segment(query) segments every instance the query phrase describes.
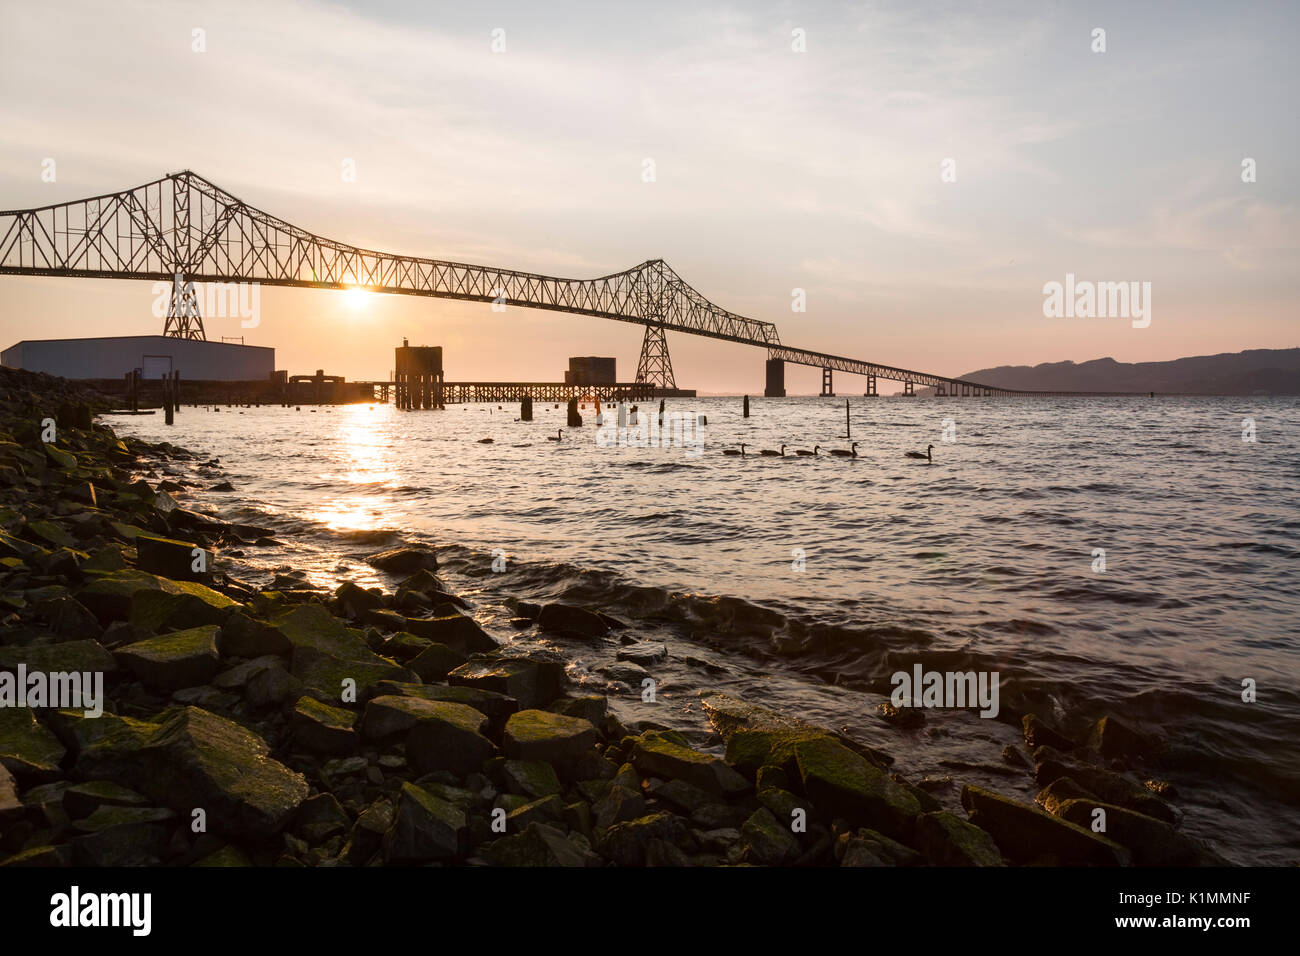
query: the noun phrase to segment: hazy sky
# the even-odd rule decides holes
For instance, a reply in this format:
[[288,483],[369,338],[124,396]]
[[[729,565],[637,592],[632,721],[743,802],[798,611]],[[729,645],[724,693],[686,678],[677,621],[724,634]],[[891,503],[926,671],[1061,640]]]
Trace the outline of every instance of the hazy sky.
[[[777,323],[784,343],[953,376],[990,365],[1101,358],[1141,361],[1251,348],[1300,346],[1300,160],[1295,3],[483,3],[451,9],[424,3],[1,3],[0,18],[0,209],[32,206],[101,194],[189,167],[254,205],[318,233],[371,248],[577,277],[599,276],[658,256],[719,306]],[[617,355],[621,380],[632,378],[641,338],[637,326],[552,313],[402,296],[353,301],[340,292],[262,289],[260,327],[242,331],[237,318],[208,320],[208,333],[276,347],[278,368],[386,377],[399,340],[444,345],[449,380],[559,380],[569,354]],[[161,332],[149,283],[0,276],[0,348],[27,338]],[[1123,318],[1044,318],[1043,286],[1070,273],[1082,280],[1151,282],[1151,324],[1144,329]],[[710,391],[762,391],[762,350],[669,334],[679,385]],[[818,370],[788,368],[791,391],[816,391]],[[807,312],[791,312],[792,289],[806,289]],[[44,159],[56,160],[57,181],[41,182]],[[1256,183],[1241,181],[1245,158],[1255,160]],[[1093,52],[1093,29],[1105,29],[1105,52]],[[656,182],[643,182],[643,160],[654,160]],[[193,52],[194,29],[203,29],[206,52]],[[860,391],[861,380],[836,379],[843,392]],[[505,52],[492,52],[495,29],[504,30]],[[804,31],[807,52],[794,52],[794,30]]]

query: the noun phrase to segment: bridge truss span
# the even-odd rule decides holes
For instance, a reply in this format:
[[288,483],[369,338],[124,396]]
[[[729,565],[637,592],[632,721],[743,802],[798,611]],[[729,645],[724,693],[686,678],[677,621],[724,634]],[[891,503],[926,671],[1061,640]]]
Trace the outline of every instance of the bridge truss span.
[[317,235],[249,205],[188,169],[124,191],[30,209],[0,211],[0,274],[167,281],[173,287],[163,334],[196,339],[206,339],[193,283],[247,283],[321,289],[351,289],[503,304],[590,316],[645,326],[638,380],[667,389],[674,385],[664,332],[673,331],[765,348],[770,358],[822,367],[827,385],[832,370],[868,375],[872,394],[876,377],[902,381],[909,395],[914,384],[979,390],[975,394],[1065,394],[1018,392],[783,346],[774,324],[723,310],[684,281],[661,259],[648,260],[626,270],[591,279],[573,279],[364,249]]

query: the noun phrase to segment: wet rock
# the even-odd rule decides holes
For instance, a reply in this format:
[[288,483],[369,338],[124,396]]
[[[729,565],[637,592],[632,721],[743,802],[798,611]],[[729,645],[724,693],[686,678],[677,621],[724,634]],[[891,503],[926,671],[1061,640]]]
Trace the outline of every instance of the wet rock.
[[72,596],[63,595],[50,601],[44,603],[37,609],[41,619],[55,633],[65,638],[74,639],[80,638],[97,639],[102,635],[102,629],[96,617],[83,605]]
[[154,536],[142,533],[136,536],[137,562],[140,569],[177,581],[202,581],[207,580],[214,565],[215,557],[212,553],[190,542]]
[[127,645],[115,652],[115,658],[119,664],[130,671],[149,688],[168,692],[208,683],[217,673],[219,662],[217,647],[218,627],[210,625],[177,632]]
[[436,571],[438,564],[436,556],[432,551],[423,548],[411,547],[401,547],[371,555],[365,559],[367,564],[386,573],[405,575],[421,570]]
[[503,746],[507,757],[559,764],[571,763],[594,746],[598,738],[597,730],[589,721],[539,710],[524,710],[512,715],[506,723]]
[[711,794],[733,795],[746,791],[749,786],[745,778],[716,756],[699,753],[674,741],[662,733],[650,731],[639,738],[632,752],[631,761],[639,772],[644,774],[682,780]]
[[637,664],[626,662],[601,665],[595,668],[595,672],[609,680],[614,681],[638,688],[643,686],[642,682],[647,679],[652,679],[649,671]]
[[1129,758],[1142,756],[1156,750],[1156,744],[1152,739],[1112,715],[1108,715],[1101,718],[1090,731],[1086,746],[1109,758]]
[[[840,859],[840,866],[873,866],[882,865],[900,867],[916,866],[922,862],[921,855],[911,848],[876,831],[868,828],[859,828],[854,834],[842,834],[834,849],[835,856]],[[860,859],[850,859],[856,853]]]
[[930,863],[942,866],[1002,866],[1004,862],[1000,851],[988,833],[947,811],[924,813],[917,818],[915,826],[916,846]]
[[1043,746],[1048,746],[1061,751],[1069,751],[1075,749],[1079,744],[1047,725],[1036,714],[1026,714],[1022,719],[1022,726],[1024,737],[1031,751]]
[[1106,866],[1127,865],[1131,858],[1127,850],[1115,842],[1041,810],[981,788],[968,785],[962,790],[962,803],[970,815],[970,822],[990,834],[1001,851],[1014,862],[1059,865],[1099,865]]
[[766,808],[759,808],[747,819],[741,830],[741,835],[745,845],[745,859],[750,862],[770,866],[778,866],[792,862],[799,855],[800,847],[788,825],[781,822]]
[[616,660],[625,661],[644,666],[664,661],[667,657],[667,648],[663,643],[645,642],[638,642],[622,648],[616,652]]
[[502,765],[502,775],[510,792],[525,795],[531,798],[539,798],[559,794],[562,790],[559,779],[551,765],[540,761],[527,761],[506,759]]
[[428,682],[445,680],[451,672],[465,663],[466,659],[463,654],[437,642],[430,642],[421,653],[409,662],[410,669],[417,674],[422,681]]
[[1088,791],[1101,799],[1174,824],[1178,822],[1178,813],[1174,808],[1157,797],[1139,782],[1127,776],[1080,761],[1073,761],[1051,748],[1044,746],[1035,751],[1035,778],[1040,786],[1046,786],[1061,777],[1069,776]]
[[542,607],[537,619],[539,625],[542,629],[581,638],[592,638],[601,637],[608,633],[609,627],[600,615],[584,608],[566,604],[554,603]]
[[308,752],[326,754],[347,754],[355,749],[358,739],[353,726],[356,716],[353,712],[326,704],[308,696],[303,696],[296,702],[291,717],[291,725],[295,744]]
[[891,779],[886,772],[834,740],[824,739],[803,740],[794,746],[795,762],[804,793],[824,812],[847,819],[852,823],[869,826],[897,839],[907,841],[915,817],[921,813],[922,807],[914,795]]
[[304,778],[269,757],[269,747],[260,736],[232,722],[192,706],[166,713],[157,724],[118,722],[102,731],[97,739],[82,749],[74,769],[82,779],[106,779],[139,792],[188,818],[194,807],[206,809],[209,831],[260,839],[276,833],[308,794]]
[[1068,800],[1077,799],[1084,799],[1097,800],[1098,798],[1069,777],[1059,777],[1038,793],[1036,797],[1036,803],[1049,813],[1056,814],[1060,806]]
[[558,661],[530,658],[507,658],[477,655],[448,675],[450,685],[480,688],[514,698],[523,708],[534,708],[546,705],[561,693],[564,682],[564,665]]
[[1132,852],[1134,864],[1142,866],[1227,866],[1231,864],[1216,852],[1179,832],[1167,823],[1122,807],[1086,799],[1073,799],[1062,802],[1056,809],[1056,816],[1090,831],[1098,808],[1105,812],[1105,835]]
[[916,707],[906,707],[900,708],[889,702],[881,702],[876,709],[877,715],[886,722],[901,728],[914,728],[925,724],[924,711]]
[[337,587],[334,593],[338,603],[340,611],[346,616],[353,619],[360,619],[367,611],[383,607],[384,599],[382,591],[378,588],[364,589],[351,582],[344,582]]
[[497,642],[471,618],[460,613],[434,617],[404,619],[404,629],[413,634],[444,645],[466,654],[493,650],[497,648]]
[[424,789],[411,783],[402,783],[395,814],[383,844],[386,863],[417,863],[452,860],[459,854],[461,840],[466,828],[465,814],[460,808],[435,796]]
[[599,727],[608,712],[608,701],[604,696],[592,695],[579,697],[564,697],[552,702],[547,709],[553,712],[584,719]]
[[580,867],[588,865],[590,854],[584,852],[567,838],[561,830],[543,823],[534,822],[528,825],[522,833],[502,837],[485,849],[484,857],[491,865],[506,867]]

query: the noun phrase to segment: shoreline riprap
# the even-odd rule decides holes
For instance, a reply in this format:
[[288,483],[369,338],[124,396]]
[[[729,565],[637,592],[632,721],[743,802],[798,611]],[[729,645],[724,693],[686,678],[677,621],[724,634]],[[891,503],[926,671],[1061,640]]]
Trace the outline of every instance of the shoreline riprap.
[[[271,532],[186,509],[182,486],[138,477],[153,461],[196,457],[176,446],[121,439],[92,420],[99,398],[59,379],[3,369],[0,382],[0,672],[103,674],[104,714],[0,705],[0,865],[735,865],[1215,864],[1223,860],[1176,829],[1179,813],[1167,799],[1127,771],[1124,761],[1149,744],[1114,718],[1103,719],[1088,742],[1070,741],[1031,715],[1023,722],[1041,792],[1035,807],[974,786],[962,791],[966,820],[890,770],[891,757],[845,737],[722,695],[705,696],[701,703],[725,745],[725,756],[701,753],[676,731],[624,726],[603,697],[576,692],[557,653],[513,653],[475,622],[472,603],[446,589],[432,548],[405,545],[370,557],[370,564],[397,584],[391,591],[343,582],[331,593],[302,588],[258,589],[223,574],[222,551],[258,545]],[[517,602],[515,626],[601,638],[617,623],[595,608]],[[1108,823],[1104,834],[1092,830],[1100,808]]]

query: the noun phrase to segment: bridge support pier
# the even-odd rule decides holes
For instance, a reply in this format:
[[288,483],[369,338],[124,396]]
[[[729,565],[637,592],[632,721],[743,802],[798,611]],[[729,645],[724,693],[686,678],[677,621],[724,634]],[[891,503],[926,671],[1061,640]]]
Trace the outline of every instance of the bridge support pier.
[[822,384],[821,397],[834,397],[832,374],[832,369],[827,367],[822,369]]
[[873,375],[867,375],[867,390],[864,394],[864,397],[878,397],[877,382],[877,376]]
[[914,383],[909,380],[904,382],[904,388],[902,393],[903,397],[915,397]]
[[645,382],[666,390],[676,389],[675,379],[666,341],[665,331],[662,324],[647,323],[638,365],[636,381]]
[[940,383],[936,385],[936,397],[945,397],[947,394],[946,387],[944,383]]
[[169,302],[163,335],[194,340],[206,340],[195,289],[193,282],[186,282],[183,272],[177,271],[174,275],[173,286]]
[[784,360],[777,358],[767,358],[766,363],[766,380],[764,397],[786,397],[786,392],[784,381]]

